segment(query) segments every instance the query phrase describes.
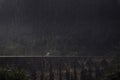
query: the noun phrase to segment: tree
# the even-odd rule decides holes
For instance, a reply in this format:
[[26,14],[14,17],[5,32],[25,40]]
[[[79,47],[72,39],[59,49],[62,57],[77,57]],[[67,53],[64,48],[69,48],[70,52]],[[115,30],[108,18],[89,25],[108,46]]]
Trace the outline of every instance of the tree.
[[111,73],[107,75],[102,79],[104,80],[120,80],[120,71],[116,71],[118,72]]
[[106,70],[105,69],[103,76],[99,79],[102,80],[120,80],[120,61],[119,57],[115,57],[115,58],[112,63],[111,67]]
[[0,68],[0,80],[29,80],[29,76],[25,71],[21,70],[14,69],[8,68]]

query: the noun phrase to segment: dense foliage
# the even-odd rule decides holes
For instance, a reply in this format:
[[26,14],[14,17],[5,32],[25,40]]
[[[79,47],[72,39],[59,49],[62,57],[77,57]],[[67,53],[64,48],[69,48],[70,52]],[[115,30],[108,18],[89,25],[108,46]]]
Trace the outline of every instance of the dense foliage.
[[105,69],[103,76],[99,79],[102,80],[120,80],[120,61],[119,57],[114,57],[117,58],[113,60],[113,65],[112,63],[111,67],[106,70]]
[[0,68],[0,80],[29,80],[29,76],[28,75],[25,71],[21,70],[14,69],[8,68]]

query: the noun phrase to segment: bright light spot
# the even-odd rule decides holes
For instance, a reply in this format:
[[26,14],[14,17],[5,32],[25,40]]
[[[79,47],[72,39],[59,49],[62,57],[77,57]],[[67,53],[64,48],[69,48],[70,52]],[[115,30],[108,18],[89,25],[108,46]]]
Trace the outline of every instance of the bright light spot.
[[49,56],[50,54],[50,52],[48,52],[47,51],[46,56]]

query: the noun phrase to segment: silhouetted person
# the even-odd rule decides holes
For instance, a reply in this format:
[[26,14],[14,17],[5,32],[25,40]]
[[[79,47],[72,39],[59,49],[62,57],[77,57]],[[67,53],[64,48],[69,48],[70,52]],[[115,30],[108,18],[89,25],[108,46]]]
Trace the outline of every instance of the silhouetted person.
[[70,72],[67,68],[66,73],[66,80],[70,80]]
[[89,72],[85,69],[82,69],[81,74],[81,79],[79,80],[87,80],[87,72]]

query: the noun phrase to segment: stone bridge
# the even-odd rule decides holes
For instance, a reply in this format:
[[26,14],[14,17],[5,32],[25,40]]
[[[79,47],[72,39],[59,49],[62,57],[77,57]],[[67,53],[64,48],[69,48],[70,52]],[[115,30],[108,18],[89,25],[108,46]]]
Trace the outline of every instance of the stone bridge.
[[113,57],[0,57],[0,66],[3,67],[9,66],[10,67],[21,69],[23,69],[29,72],[31,76],[31,80],[96,80],[103,74],[105,69],[111,66],[111,62],[113,59]]

